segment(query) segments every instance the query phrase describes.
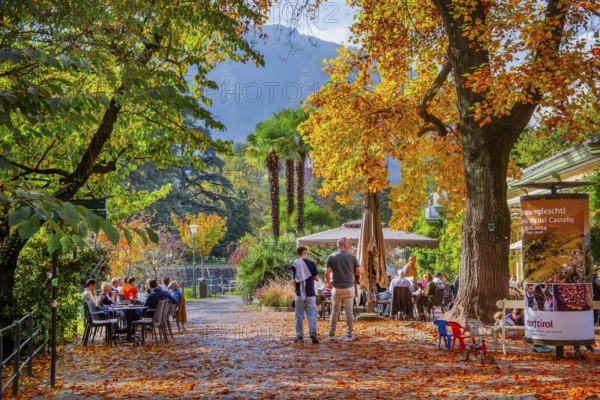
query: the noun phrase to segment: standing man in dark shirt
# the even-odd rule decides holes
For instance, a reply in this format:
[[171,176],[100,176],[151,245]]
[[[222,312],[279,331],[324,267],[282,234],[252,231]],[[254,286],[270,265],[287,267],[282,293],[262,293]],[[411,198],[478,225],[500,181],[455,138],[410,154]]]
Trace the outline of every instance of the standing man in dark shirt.
[[318,344],[316,321],[316,295],[314,286],[314,282],[319,280],[317,267],[315,263],[307,258],[307,248],[300,245],[297,249],[298,260],[297,258],[292,265],[292,276],[295,287],[296,296],[295,303],[296,330],[297,335],[295,343],[303,342],[303,322],[305,313],[309,326],[309,334],[313,344]]
[[[353,255],[347,252],[347,239],[343,237],[337,240],[338,251],[329,256],[325,273],[326,282],[328,287],[333,286],[332,295],[332,301],[333,309],[331,314],[329,338],[333,339],[335,335],[339,313],[342,303],[344,306],[346,317],[346,341],[353,341],[352,331],[353,325],[353,306],[355,295],[355,285],[356,275],[360,275],[362,270],[358,261]],[[333,280],[330,279],[333,272]]]

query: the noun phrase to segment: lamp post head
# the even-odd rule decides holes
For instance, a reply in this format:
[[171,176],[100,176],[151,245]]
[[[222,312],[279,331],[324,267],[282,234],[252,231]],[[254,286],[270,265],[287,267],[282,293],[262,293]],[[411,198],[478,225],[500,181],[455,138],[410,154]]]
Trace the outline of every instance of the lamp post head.
[[192,236],[195,236],[196,232],[198,228],[198,225],[190,225],[189,228],[191,232]]

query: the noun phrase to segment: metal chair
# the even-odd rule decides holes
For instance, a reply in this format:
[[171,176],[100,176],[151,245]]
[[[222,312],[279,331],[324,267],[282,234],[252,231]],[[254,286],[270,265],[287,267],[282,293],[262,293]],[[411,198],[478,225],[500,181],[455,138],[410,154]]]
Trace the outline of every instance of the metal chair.
[[434,319],[435,321],[435,308],[438,307],[440,308],[442,314],[445,312],[443,303],[444,299],[444,289],[438,288],[437,288],[431,300],[429,307],[429,312],[430,318]]
[[170,334],[172,339],[174,339],[171,326],[170,324],[170,320],[171,318],[175,319],[176,317],[177,305],[169,302],[166,307],[166,311],[164,314],[164,322]]
[[143,318],[137,321],[133,321],[134,331],[134,336],[138,325],[142,327],[142,344],[145,344],[145,327],[151,327],[152,336],[155,338],[156,344],[158,344],[158,336],[156,332],[157,327],[162,339],[166,338],[166,332],[163,332],[163,328],[164,324],[163,315],[165,311],[166,304],[168,300],[159,301],[152,318]]
[[105,328],[106,341],[108,345],[112,345],[114,334],[113,326],[117,323],[117,319],[110,318],[108,313],[104,311],[96,311],[94,304],[90,301],[85,301],[84,304],[85,326],[83,338],[83,346],[87,346],[90,335],[93,329],[92,342],[93,344],[98,328]]

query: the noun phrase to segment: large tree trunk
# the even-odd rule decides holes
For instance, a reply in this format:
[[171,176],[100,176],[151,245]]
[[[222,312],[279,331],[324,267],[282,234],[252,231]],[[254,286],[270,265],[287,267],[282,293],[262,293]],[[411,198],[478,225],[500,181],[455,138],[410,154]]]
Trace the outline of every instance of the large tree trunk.
[[271,212],[271,228],[272,234],[275,238],[279,238],[279,230],[280,226],[279,221],[279,159],[275,151],[273,149],[267,154],[266,160],[266,164],[268,175],[269,193]]
[[300,235],[304,228],[304,165],[306,158],[306,153],[302,152],[300,154],[300,159],[296,163],[296,194],[297,198],[296,201],[297,205],[296,226],[296,231],[297,235]]
[[474,125],[470,127],[462,127],[463,151],[467,198],[466,213],[463,223],[462,240],[462,255],[460,267],[458,295],[453,308],[445,318],[464,322],[466,318],[477,317],[489,321],[496,308],[495,304],[497,300],[507,297],[509,276],[508,263],[511,219],[506,199],[507,191],[506,174],[508,166],[509,151],[512,146],[506,146],[502,135],[483,131]]
[[5,323],[11,322],[14,316],[11,312],[14,305],[14,297],[13,293],[14,285],[14,280],[18,257],[26,242],[19,237],[18,234],[14,233],[6,236],[4,240],[0,244],[0,322]]
[[453,13],[450,0],[433,0],[444,23],[449,41],[448,57],[453,69],[460,118],[457,128],[461,136],[467,200],[465,217],[463,223],[462,250],[459,274],[459,289],[453,309],[443,318],[464,322],[467,318],[476,317],[489,321],[496,308],[496,301],[508,295],[508,260],[511,222],[507,201],[507,171],[510,151],[522,131],[529,121],[540,97],[534,88],[532,102],[515,104],[509,115],[500,118],[494,117],[482,126],[479,121],[474,120],[472,107],[484,101],[486,94],[475,90],[466,82],[466,75],[489,63],[489,50],[481,47],[477,39],[464,34],[471,24],[479,23],[485,24],[487,13],[487,2],[475,2],[469,21]]
[[285,168],[284,173],[285,179],[286,201],[286,214],[289,219],[294,210],[294,164],[295,164],[293,159],[286,159],[285,162]]

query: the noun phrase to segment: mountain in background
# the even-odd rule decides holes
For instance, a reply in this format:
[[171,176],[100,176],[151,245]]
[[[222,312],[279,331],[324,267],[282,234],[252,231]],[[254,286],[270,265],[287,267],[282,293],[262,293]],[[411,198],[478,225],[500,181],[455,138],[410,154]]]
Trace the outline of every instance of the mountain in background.
[[[263,32],[269,37],[265,40],[257,39],[254,48],[264,55],[265,67],[257,67],[252,63],[221,63],[207,76],[219,85],[219,89],[208,93],[214,104],[209,108],[215,118],[226,126],[226,131],[212,131],[211,136],[215,138],[231,140],[245,143],[248,136],[259,122],[271,118],[274,113],[283,109],[297,106],[311,94],[316,92],[327,83],[328,74],[323,71],[323,61],[337,57],[338,44],[302,34],[280,25],[266,25]],[[395,185],[401,178],[400,165],[396,160],[388,159],[388,167],[391,183]]]
[[228,139],[238,142],[246,142],[247,135],[253,132],[256,124],[271,117],[273,113],[285,108],[295,107],[310,94],[315,92],[326,83],[328,76],[323,70],[323,60],[336,57],[338,44],[321,40],[295,32],[290,32],[289,28],[278,25],[266,25],[263,30],[269,37],[265,40],[257,39],[254,48],[264,55],[265,67],[256,67],[254,63],[221,63],[207,76],[219,85],[219,89],[208,94],[214,104],[209,108],[216,119],[225,124],[227,130],[223,132],[212,131],[213,138]]

